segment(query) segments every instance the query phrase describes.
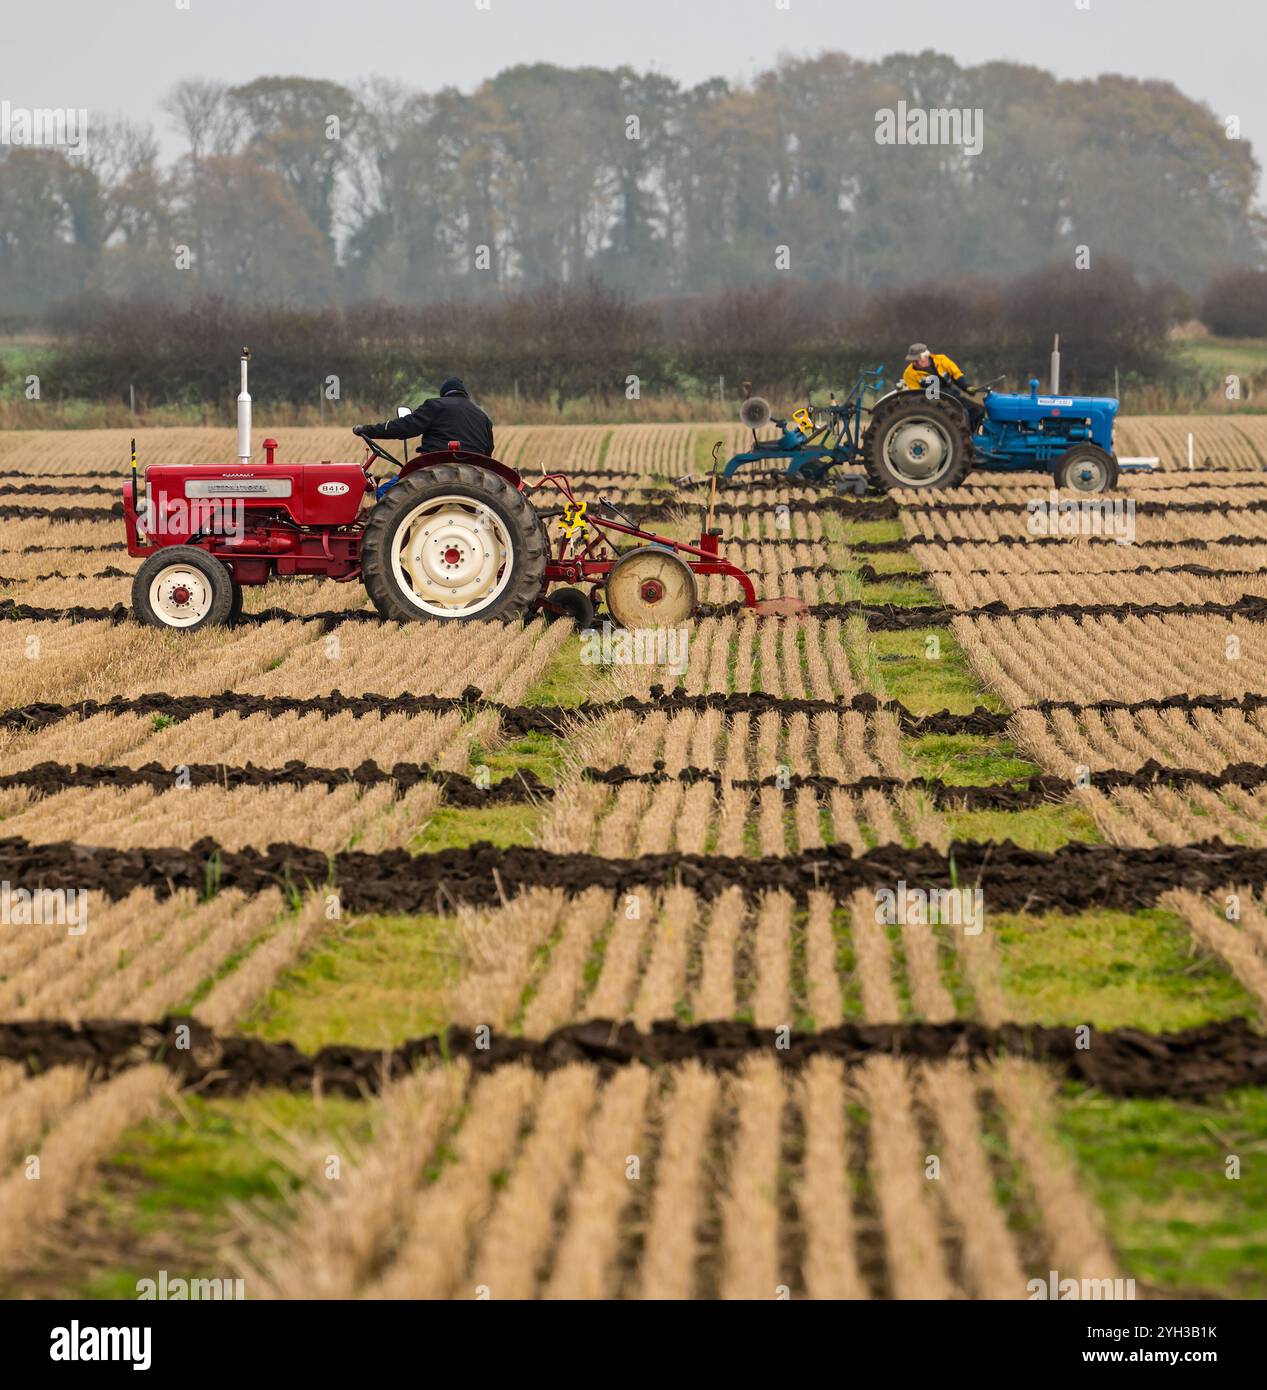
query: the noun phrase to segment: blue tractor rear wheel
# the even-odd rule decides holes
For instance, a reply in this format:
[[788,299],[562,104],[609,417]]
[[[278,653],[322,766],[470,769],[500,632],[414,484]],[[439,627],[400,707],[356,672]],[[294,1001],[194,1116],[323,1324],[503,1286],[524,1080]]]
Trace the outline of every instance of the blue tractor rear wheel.
[[929,398],[919,391],[896,396],[874,415],[862,441],[863,460],[869,478],[879,488],[941,489],[957,486],[972,466],[972,443],[964,411],[952,401]]

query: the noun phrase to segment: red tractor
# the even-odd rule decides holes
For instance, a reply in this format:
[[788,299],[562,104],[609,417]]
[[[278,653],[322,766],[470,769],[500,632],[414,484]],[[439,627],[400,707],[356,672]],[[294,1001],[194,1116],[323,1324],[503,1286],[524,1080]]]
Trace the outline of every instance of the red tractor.
[[[339,581],[360,579],[384,619],[517,619],[538,608],[589,626],[601,591],[613,620],[628,627],[671,626],[688,618],[696,606],[696,575],[726,574],[740,582],[746,608],[758,607],[751,578],[719,555],[718,533],[706,523],[695,545],[644,531],[604,498],[594,508],[576,499],[566,475],[549,474],[529,488],[514,468],[451,443],[448,450],[399,460],[371,440],[363,463],[277,463],[273,438],[264,440],[265,464],[251,463],[250,410],[244,349],[236,463],[155,465],[146,470],[144,495],[138,492],[135,451],[123,501],[128,553],[143,560],[132,587],[133,611],[146,624],[187,631],[234,621],[242,609],[242,587],[287,575],[321,576]],[[553,551],[543,515],[530,501],[530,494],[550,484],[563,493],[559,536]],[[383,482],[370,472],[376,457],[396,470]],[[619,535],[638,543],[619,552],[612,541]],[[788,612],[791,600],[777,600],[766,611]]]

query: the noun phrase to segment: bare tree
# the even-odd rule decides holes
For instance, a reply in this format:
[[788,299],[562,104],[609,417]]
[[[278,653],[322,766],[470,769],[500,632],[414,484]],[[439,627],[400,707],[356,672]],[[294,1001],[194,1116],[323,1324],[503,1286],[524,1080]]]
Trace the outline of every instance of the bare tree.
[[186,79],[177,83],[161,103],[161,107],[188,142],[190,159],[196,168],[204,158],[229,155],[235,152],[242,134],[244,118],[241,109],[230,99],[227,84],[194,79]]

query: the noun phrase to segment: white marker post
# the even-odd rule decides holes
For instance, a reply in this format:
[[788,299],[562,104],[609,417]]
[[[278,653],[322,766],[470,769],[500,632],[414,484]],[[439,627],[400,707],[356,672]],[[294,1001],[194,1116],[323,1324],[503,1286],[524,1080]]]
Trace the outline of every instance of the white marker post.
[[248,365],[250,357],[250,349],[244,346],[240,361],[240,393],[237,399],[238,423],[238,457],[240,464],[249,465],[251,454],[251,397],[248,390]]

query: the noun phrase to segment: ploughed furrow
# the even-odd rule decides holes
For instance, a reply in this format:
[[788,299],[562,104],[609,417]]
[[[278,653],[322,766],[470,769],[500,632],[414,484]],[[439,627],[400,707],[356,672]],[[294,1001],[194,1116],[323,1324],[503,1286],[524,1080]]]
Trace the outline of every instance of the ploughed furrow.
[[[1047,1081],[1034,1065],[1017,1059],[975,1066],[960,1058],[912,1065],[893,1054],[851,1060],[818,1054],[795,1076],[769,1052],[749,1054],[721,1074],[690,1058],[656,1069],[637,1062],[611,1071],[569,1061],[543,1077],[521,1062],[482,1072],[466,1062],[404,1074],[384,1088],[375,1140],[334,1182],[316,1180],[302,1192],[292,1224],[259,1230],[244,1257],[253,1290],[281,1298],[657,1299],[1030,1298],[1053,1267],[1079,1278],[1114,1279],[1118,1270],[1091,1207],[1052,1137],[1053,1109]],[[990,1166],[995,1150],[1026,1179],[1001,1189]],[[986,1112],[1000,1116],[986,1146]]]
[[942,602],[957,614],[983,611],[993,604],[1005,602],[1009,615],[1041,613],[1050,608],[1053,598],[1077,598],[1085,612],[1111,613],[1113,609],[1162,612],[1214,611],[1220,605],[1234,605],[1249,593],[1267,593],[1267,578],[1235,572],[1219,573],[1194,567],[1195,572],[1164,573],[1121,571],[1102,573],[1067,572],[1061,575],[1039,573],[983,574],[937,571],[927,576]]
[[[27,495],[53,496],[60,495],[84,495],[88,494],[113,495],[117,493],[119,487],[101,483],[97,484],[65,486],[58,484],[28,482],[19,484],[11,483],[0,484],[0,496]],[[22,476],[10,474],[0,474],[0,476]]]
[[[87,765],[45,761],[0,776],[0,790],[23,789],[44,797],[73,788],[149,788],[156,791],[205,786],[224,789],[272,787],[320,787],[325,789],[387,787],[398,797],[419,785],[436,785],[443,804],[468,808],[543,801],[554,798],[560,791],[525,768],[493,783],[424,763],[396,763],[384,768],[369,758],[353,767],[322,767],[297,759],[275,768],[252,764],[200,763],[166,765],[152,761],[136,766],[120,764]],[[717,770],[687,764],[671,774],[662,769],[635,773],[625,766],[579,769],[580,780],[609,788],[635,784],[656,787],[676,784],[778,793],[787,802],[802,804],[805,791],[827,802],[831,793],[860,798],[865,792],[894,793],[913,789],[928,796],[936,806],[972,810],[1020,810],[1058,800],[1089,785],[1083,780],[1039,774],[1014,783],[955,785],[936,778],[919,779],[870,776],[852,780],[798,772],[730,780]],[[1257,789],[1267,784],[1267,764],[1241,761],[1211,770],[1163,764],[1149,758],[1134,769],[1106,767],[1094,769],[1094,785],[1102,791],[1156,786]]]
[[[1066,620],[1076,624],[1147,617],[1200,617],[1243,618],[1255,622],[1267,621],[1267,597],[1243,592],[1235,601],[1230,597],[1204,602],[1064,602],[1014,606],[1001,598],[964,606],[937,606],[871,605],[863,603],[816,603],[809,608],[810,615],[822,619],[860,617],[870,631],[900,631],[950,625],[950,623],[994,618]],[[696,610],[702,615],[742,611],[737,603]],[[5,616],[3,605],[0,601],[0,617]]]
[[728,719],[738,714],[872,714],[882,711],[895,715],[901,732],[917,738],[929,734],[970,734],[989,736],[1006,732],[1013,715],[1028,711],[1047,716],[1057,711],[1136,714],[1148,711],[1240,711],[1247,714],[1267,708],[1267,694],[1249,688],[1240,694],[1180,693],[1129,700],[1113,697],[1084,701],[1055,698],[1018,702],[1011,714],[979,706],[969,713],[916,714],[899,702],[861,693],[848,698],[791,698],[756,692],[689,695],[654,685],[645,697],[628,696],[614,701],[588,701],[572,706],[504,704],[471,687],[456,695],[345,695],[336,690],[321,696],[252,695],[226,691],[210,695],[174,696],[160,692],[63,703],[40,701],[0,711],[0,729],[33,732],[67,720],[141,715],[179,722],[205,712],[216,718],[297,714],[329,719],[344,713],[364,719],[403,715],[488,712],[495,714],[506,735],[560,732],[620,712],[645,715],[714,711]]
[[0,519],[17,521],[32,520],[53,524],[104,521],[120,522],[123,515],[122,502],[106,507],[97,507],[73,504],[62,506],[51,506],[12,504],[0,504]]
[[846,843],[786,855],[743,858],[673,852],[617,858],[480,842],[465,848],[413,854],[402,849],[329,851],[274,842],[264,851],[249,847],[234,851],[206,838],[190,846],[113,848],[60,842],[34,843],[11,837],[0,839],[0,876],[27,889],[64,887],[70,863],[76,886],[114,900],[144,886],[162,897],[184,888],[205,893],[209,881],[253,895],[288,885],[337,890],[345,910],[360,912],[435,912],[454,902],[488,906],[530,888],[558,888],[572,895],[597,886],[622,895],[673,880],[710,900],[735,887],[751,901],[766,892],[785,891],[802,904],[819,889],[843,900],[858,888],[891,885],[901,880],[941,889],[967,883],[980,888],[999,911],[1079,911],[1090,906],[1130,909],[1154,905],[1162,894],[1177,886],[1212,892],[1228,882],[1267,885],[1267,848],[1218,841],[1144,848],[1072,842],[1050,852],[1025,850],[1009,843],[952,842],[946,850],[887,843],[855,855]]
[[[398,796],[419,785],[437,784],[447,805],[480,806],[548,799],[555,791],[529,771],[519,771],[500,781],[487,783],[425,763],[397,763],[385,768],[368,758],[353,767],[321,767],[296,758],[279,767],[263,767],[253,764],[197,763],[166,765],[153,761],[134,766],[119,764],[72,764],[47,761],[0,776],[0,791],[21,788],[44,796],[72,788],[95,787],[125,788],[147,787],[156,791],[205,786],[231,789],[257,787],[322,787],[328,790],[351,786],[359,788],[388,787]],[[608,774],[598,780],[614,781]]]
[[[1267,495],[1254,497],[1247,492],[1235,492],[1226,496],[1222,487],[1199,488],[1189,487],[1180,491],[1172,490],[1163,500],[1131,496],[1136,515],[1164,517],[1187,513],[1250,513],[1267,510]],[[988,515],[1028,516],[1034,514],[1033,498],[1006,501],[983,499],[966,501],[950,500],[931,503],[922,499],[918,502],[904,501],[901,506],[901,515],[916,521],[924,518],[982,511]],[[1256,491],[1263,492],[1262,486],[1258,484]]]
[[[119,486],[117,474],[112,474],[109,470],[103,468],[73,471],[58,470],[55,475],[58,481],[66,479],[102,479],[102,486],[108,487],[111,492],[117,491]],[[38,479],[50,476],[41,468],[34,468],[27,469],[12,468],[0,470],[0,477],[8,479]]]
[[82,543],[74,544],[68,540],[62,544],[32,544],[16,545],[10,544],[0,545],[0,554],[11,555],[67,554],[85,554],[103,552],[112,552],[121,559],[124,558],[117,541],[111,542]]
[[[353,1097],[372,1093],[421,1064],[459,1060],[479,1074],[521,1065],[546,1074],[584,1062],[603,1074],[632,1065],[665,1066],[691,1061],[726,1074],[756,1056],[770,1056],[786,1071],[801,1072],[813,1058],[829,1057],[853,1066],[877,1055],[900,1057],[911,1062],[988,1062],[1002,1055],[1044,1063],[1052,1074],[1092,1085],[1112,1095],[1190,1099],[1225,1089],[1267,1083],[1267,1038],[1241,1018],[1170,1033],[1147,1033],[1133,1028],[1093,1029],[1083,1039],[1074,1028],[1012,1023],[990,1025],[965,1019],[941,1023],[854,1022],[807,1032],[725,1020],[689,1025],[663,1019],[644,1032],[631,1023],[601,1018],[562,1027],[537,1040],[482,1025],[456,1026],[388,1048],[334,1044],[307,1055],[292,1045],[236,1034],[216,1033],[196,1018],[174,1015],[151,1022],[91,1019],[76,1023],[58,1020],[0,1022],[0,1061],[18,1062],[32,1074],[68,1065],[87,1068],[95,1079],[111,1077],[152,1061],[162,1063],[180,1083],[212,1096],[242,1095],[258,1085],[296,1092],[320,1091]],[[190,1045],[174,1046],[179,1035]]]
[[1186,541],[1209,543],[1226,539],[1239,544],[1261,544],[1267,537],[1267,514],[1260,510],[1172,510],[1168,506],[1157,512],[1108,519],[1091,527],[1089,535],[1073,537],[1053,534],[1033,534],[1033,517],[980,506],[974,511],[903,513],[902,521],[909,545],[1013,544],[1038,549],[1046,546],[1121,545],[1123,530],[1139,545],[1151,547]]
[[[1072,548],[1069,537],[1033,535],[1025,531],[1015,534],[921,534],[914,537],[880,541],[850,540],[848,549],[857,554],[912,553],[929,570],[952,568],[967,562],[956,559],[956,553],[969,546],[982,558],[976,563],[987,569],[989,560],[997,555],[1002,568],[1058,565],[1058,572],[1077,572],[1077,566],[1085,561],[1088,569],[1097,572],[1101,566],[1130,568],[1139,563],[1138,554],[1168,554],[1181,562],[1186,552],[1199,552],[1215,561],[1227,547],[1259,551],[1267,542],[1267,534],[1251,535],[1237,533],[1179,538],[1154,533],[1123,552],[1122,542],[1111,534],[1078,536]],[[1058,564],[1063,554],[1067,559],[1065,564]]]
[[[782,486],[772,489],[769,504],[785,507],[792,513],[822,514],[829,511],[856,522],[891,520],[902,514],[914,523],[941,517],[978,513],[1025,518],[1032,510],[1027,500],[1003,501],[981,499],[902,502],[889,497],[854,500],[826,493],[796,496]],[[1238,515],[1267,510],[1267,498],[1215,488],[1188,488],[1175,491],[1163,500],[1132,496],[1137,515],[1148,517],[1171,517],[1178,513]],[[0,517],[17,520],[38,519],[57,524],[122,519],[122,501],[95,507],[70,501],[63,505],[5,503],[0,506]],[[694,499],[673,498],[636,504],[622,508],[637,523],[677,519],[683,509],[697,504]],[[726,489],[713,509],[715,518],[743,520],[766,499],[760,496],[743,502],[726,500],[732,495]],[[50,495],[71,498],[83,488],[54,488]]]
[[1221,575],[1267,573],[1267,543],[1187,542],[1167,546],[1158,542],[1132,546],[1088,544],[1089,538],[1079,538],[1077,543],[1059,548],[965,541],[957,545],[914,545],[911,551],[927,577],[940,574],[973,575],[1145,575],[1188,574],[1200,577],[1217,577]]

